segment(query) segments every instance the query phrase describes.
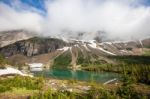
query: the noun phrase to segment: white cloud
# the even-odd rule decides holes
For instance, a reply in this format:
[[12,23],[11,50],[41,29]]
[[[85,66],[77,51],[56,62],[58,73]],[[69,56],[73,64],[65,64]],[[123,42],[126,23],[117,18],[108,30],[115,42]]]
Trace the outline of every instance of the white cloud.
[[41,22],[43,21],[43,18],[38,14],[33,12],[25,11],[21,12],[23,11],[17,11],[6,5],[1,3],[0,6],[0,31],[10,30],[17,29],[25,29],[32,30],[40,32],[42,32],[42,27],[41,24],[42,26]]
[[[92,39],[96,36],[98,36],[99,35],[95,32],[98,31],[105,31],[105,39],[113,39],[117,38],[122,39],[132,39],[143,38],[149,36],[150,36],[150,7],[148,7],[141,5],[142,1],[143,0],[88,0],[55,0],[50,2],[46,0],[46,5],[47,15],[43,16],[39,14],[34,11],[28,10],[22,11],[18,11],[7,6],[1,3],[0,6],[0,30],[17,29],[21,28],[26,29],[37,31],[47,36],[63,36],[68,38],[72,37],[73,38],[79,37],[77,32],[83,32],[83,37],[80,37],[80,39]],[[71,32],[66,32],[66,31],[70,31]]]

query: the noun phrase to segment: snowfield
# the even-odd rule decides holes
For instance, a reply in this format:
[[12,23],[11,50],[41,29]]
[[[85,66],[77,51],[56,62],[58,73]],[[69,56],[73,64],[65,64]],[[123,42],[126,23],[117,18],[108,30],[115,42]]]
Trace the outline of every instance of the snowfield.
[[60,49],[56,49],[59,50],[67,51],[67,50],[71,47],[64,47]]

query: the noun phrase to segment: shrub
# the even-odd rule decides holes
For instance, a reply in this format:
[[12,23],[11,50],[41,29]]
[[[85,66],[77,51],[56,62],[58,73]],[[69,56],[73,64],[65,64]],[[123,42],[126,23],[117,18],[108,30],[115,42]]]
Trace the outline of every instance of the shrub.
[[102,88],[98,88],[97,86],[93,86],[89,91],[88,94],[88,98],[91,99],[115,99],[118,97],[116,96],[115,96],[113,92],[107,90]]
[[[144,96],[141,94],[137,93],[134,89],[133,85],[136,81],[138,79],[134,76],[132,75],[134,74],[133,71],[134,69],[133,68],[127,69],[127,67],[125,66],[123,66],[122,78],[122,82],[123,82],[122,86],[118,88],[117,93],[121,98],[122,99],[122,98],[125,99],[143,99]],[[131,70],[131,72],[129,75],[129,70]]]
[[0,84],[0,93],[11,90],[11,87],[7,86],[9,85],[4,86]]

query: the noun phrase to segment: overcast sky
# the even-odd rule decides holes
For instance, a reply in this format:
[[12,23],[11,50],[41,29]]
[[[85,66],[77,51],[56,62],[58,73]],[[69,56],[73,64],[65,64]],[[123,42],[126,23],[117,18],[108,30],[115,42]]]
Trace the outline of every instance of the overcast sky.
[[97,36],[102,37],[101,33],[98,34],[97,31],[103,31],[105,39],[120,39],[125,40],[130,39],[141,39],[150,36],[150,8],[148,0],[0,0],[0,31],[19,29],[23,29],[36,32],[41,35],[48,36],[59,36],[67,38],[78,38],[79,33],[83,35],[78,39],[92,39]]

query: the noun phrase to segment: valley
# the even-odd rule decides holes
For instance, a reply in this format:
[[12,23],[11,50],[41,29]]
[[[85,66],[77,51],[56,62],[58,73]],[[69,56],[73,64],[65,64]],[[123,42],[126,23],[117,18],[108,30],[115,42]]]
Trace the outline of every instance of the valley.
[[0,0],[0,99],[150,99],[150,20],[150,0]]
[[[0,48],[0,66],[1,70],[5,70],[5,69],[10,67],[20,71],[11,74],[12,70],[8,75],[2,74],[0,77],[0,97],[11,99],[10,97],[27,99],[27,97],[33,99],[40,99],[44,97],[43,99],[51,99],[61,97],[60,99],[68,98],[69,99],[78,99],[76,98],[85,99],[94,99],[98,97],[97,99],[104,97],[108,97],[108,99],[113,98],[117,98],[119,99],[132,97],[131,99],[136,96],[136,99],[140,99],[146,97],[146,99],[150,98],[150,61],[149,50],[150,39],[139,40],[135,41],[115,41],[99,42],[95,40],[77,40],[73,39],[69,40],[64,40],[59,38],[55,38],[47,37],[47,38],[35,36],[30,36],[25,39],[24,38],[17,40],[13,43],[6,43],[7,39],[2,39],[5,40]],[[11,35],[5,35],[5,38],[16,39]],[[17,35],[21,35],[20,31],[13,34],[17,37]],[[30,75],[33,77],[24,76],[24,74],[20,74],[20,72]],[[0,38],[4,38],[2,34]],[[37,94],[40,93],[40,95]]]

